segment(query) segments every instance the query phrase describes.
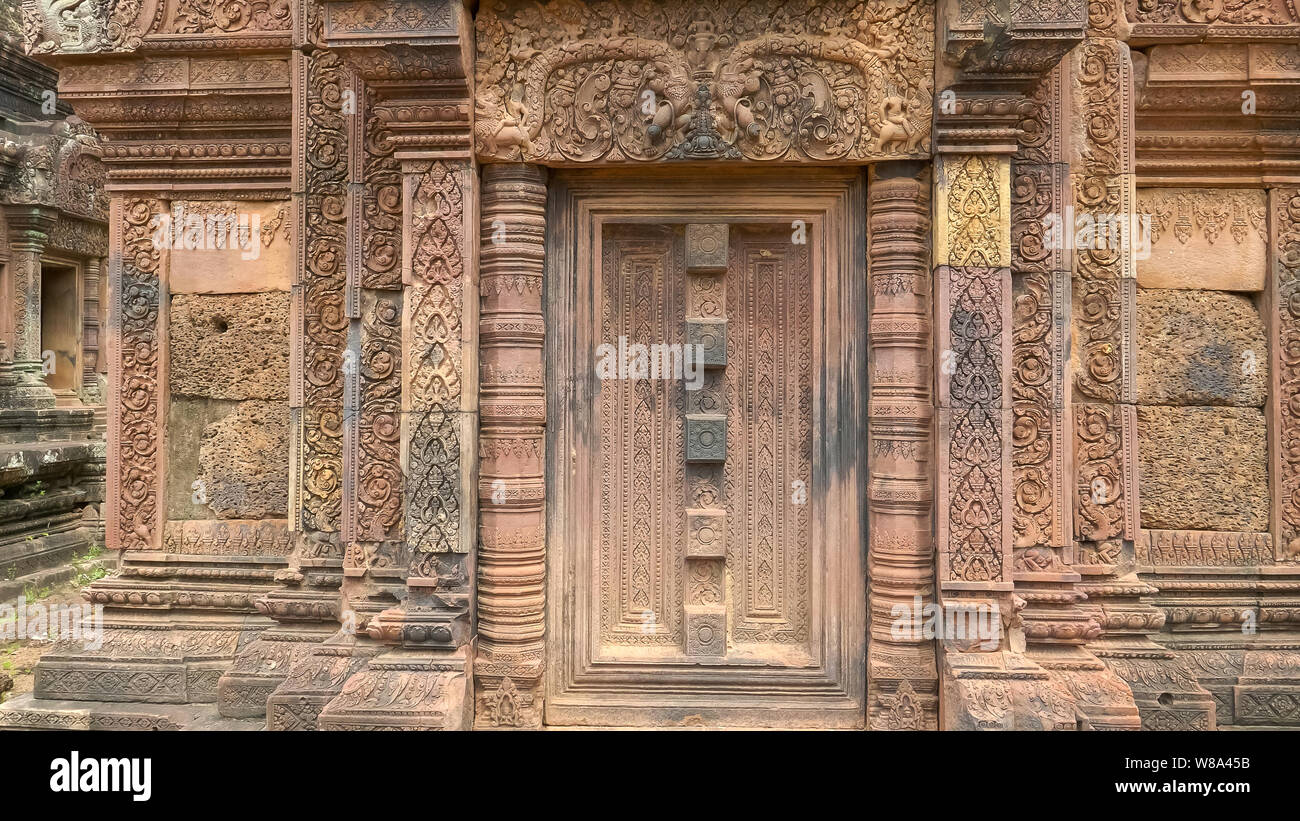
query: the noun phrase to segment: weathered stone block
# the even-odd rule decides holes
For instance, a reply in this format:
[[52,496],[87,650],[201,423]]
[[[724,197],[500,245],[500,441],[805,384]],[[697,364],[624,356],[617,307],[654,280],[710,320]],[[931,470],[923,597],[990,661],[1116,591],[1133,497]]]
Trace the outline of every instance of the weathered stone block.
[[200,476],[205,481],[209,507],[219,518],[285,518],[288,508],[288,410],[286,405],[268,402],[243,402],[231,414],[206,427],[201,438],[199,457]]
[[1262,319],[1251,297],[1219,291],[1155,289],[1138,289],[1138,404],[1188,406],[1263,406],[1267,388],[1268,349]]
[[232,294],[290,290],[292,269],[292,243],[288,232],[292,220],[288,202],[211,201],[174,201],[163,231],[155,234],[168,248],[171,258],[168,288],[172,294]]
[[1146,528],[1263,532],[1268,530],[1269,505],[1265,417],[1261,410],[1253,408],[1175,407],[1138,407],[1141,525]]
[[167,517],[172,520],[285,518],[287,510],[288,492],[288,408],[279,402],[236,402],[173,396],[168,415]]
[[289,380],[289,293],[269,292],[260,294],[212,295],[176,295],[172,297],[170,321],[170,387],[173,394],[220,399],[287,399]]
[[1261,189],[1138,189],[1138,213],[1150,219],[1149,257],[1139,243],[1137,268],[1138,284],[1147,288],[1178,288],[1253,291],[1262,289],[1267,268],[1267,236],[1265,214],[1265,191]]

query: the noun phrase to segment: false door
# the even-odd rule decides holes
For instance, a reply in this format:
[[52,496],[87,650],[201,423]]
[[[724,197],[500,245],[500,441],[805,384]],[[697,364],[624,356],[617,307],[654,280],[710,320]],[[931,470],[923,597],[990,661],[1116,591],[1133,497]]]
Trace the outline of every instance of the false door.
[[552,269],[550,469],[556,488],[550,507],[551,668],[546,715],[549,724],[637,725],[861,726],[865,627],[859,468],[862,292],[851,265],[860,248],[847,224],[848,207],[814,209],[787,195],[784,212],[752,183],[729,192],[690,196],[689,205],[663,193],[629,213],[588,203],[560,221],[573,229],[569,272]]

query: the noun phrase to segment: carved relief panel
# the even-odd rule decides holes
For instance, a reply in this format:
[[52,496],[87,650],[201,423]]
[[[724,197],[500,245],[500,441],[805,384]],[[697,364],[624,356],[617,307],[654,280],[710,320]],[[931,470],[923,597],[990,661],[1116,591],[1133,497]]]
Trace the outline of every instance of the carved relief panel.
[[[788,201],[782,210],[724,211],[727,202],[752,202],[758,191],[747,187],[724,198],[667,196],[636,215],[625,211],[651,193],[628,193],[605,214],[580,211],[575,273],[553,273],[574,300],[556,305],[548,325],[556,329],[559,369],[549,403],[559,413],[550,453],[558,493],[552,507],[552,585],[555,667],[547,698],[547,723],[663,724],[681,711],[712,713],[721,722],[860,726],[862,722],[863,549],[856,475],[863,400],[859,393],[861,317],[862,295],[844,279],[852,253],[842,200],[834,212],[806,213],[818,200]],[[799,703],[785,712],[771,709],[785,700]],[[857,185],[840,190],[860,197]]]
[[928,156],[933,72],[933,5],[929,2],[775,0],[743,3],[670,1],[654,3],[495,0],[483,4],[477,15],[476,149],[482,161],[519,160],[555,165],[593,162],[741,158],[766,161],[860,161]]

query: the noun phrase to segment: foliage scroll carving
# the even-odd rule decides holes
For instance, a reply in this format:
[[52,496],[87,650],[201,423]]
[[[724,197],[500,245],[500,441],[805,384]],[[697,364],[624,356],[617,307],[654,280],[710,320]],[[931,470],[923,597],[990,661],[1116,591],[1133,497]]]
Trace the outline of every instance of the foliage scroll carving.
[[933,64],[933,6],[931,2],[770,0],[730,3],[581,2],[556,0],[545,4],[498,0],[484,4],[477,17],[476,150],[483,161],[525,161],[552,164],[673,159],[747,159],[765,161],[862,161],[926,156],[929,152]]

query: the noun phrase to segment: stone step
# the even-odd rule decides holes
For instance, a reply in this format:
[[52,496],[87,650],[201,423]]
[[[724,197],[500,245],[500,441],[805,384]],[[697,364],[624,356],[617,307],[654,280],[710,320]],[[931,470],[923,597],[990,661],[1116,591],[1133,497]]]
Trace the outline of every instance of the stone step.
[[0,703],[0,729],[55,730],[170,730],[193,731],[253,731],[264,729],[264,721],[224,718],[219,715],[215,704],[188,705],[166,705],[125,702],[118,703],[85,701],[43,700],[35,698],[30,692]]
[[100,566],[111,573],[118,566],[116,551],[108,551],[94,559],[75,566],[69,563],[43,569],[9,580],[0,578],[0,603],[14,604],[25,590],[51,588],[74,581],[80,572],[90,573]]

